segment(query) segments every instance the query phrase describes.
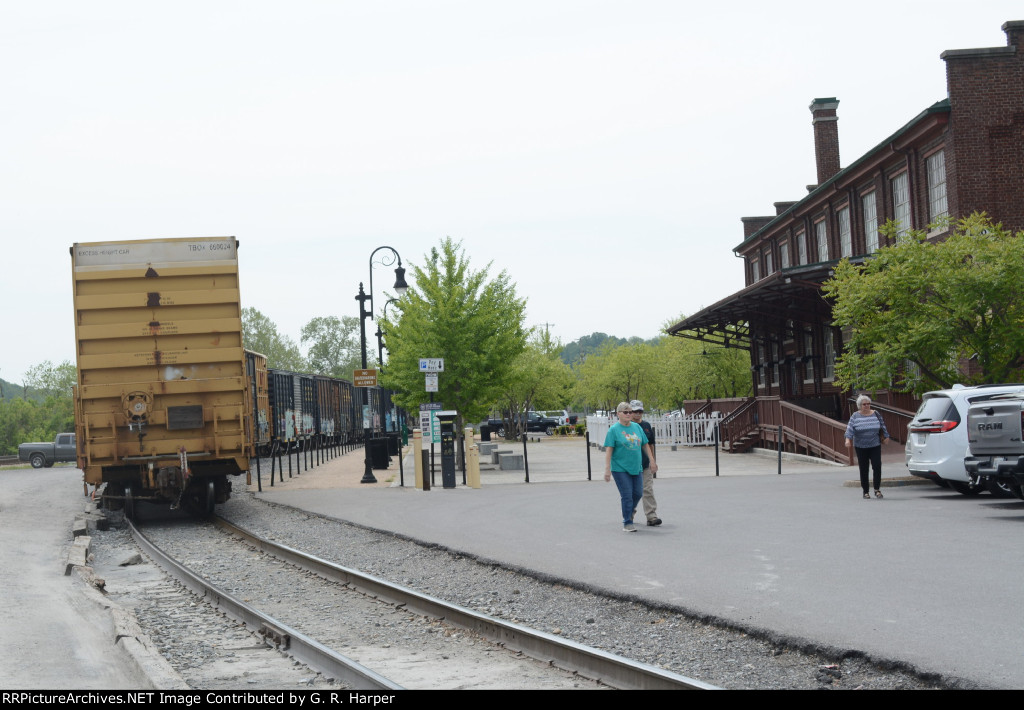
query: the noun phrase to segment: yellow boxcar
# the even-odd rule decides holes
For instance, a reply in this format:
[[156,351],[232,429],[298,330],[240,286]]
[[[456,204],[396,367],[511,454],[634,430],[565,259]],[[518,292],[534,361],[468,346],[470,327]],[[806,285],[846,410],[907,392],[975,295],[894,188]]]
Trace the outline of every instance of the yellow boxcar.
[[104,501],[115,508],[123,503],[127,516],[134,517],[136,500],[165,501],[203,513],[212,513],[214,504],[229,499],[231,477],[248,471],[252,412],[242,340],[237,241],[233,236],[189,239],[155,239],[123,242],[77,243],[71,248],[78,379],[74,400],[79,464],[88,484],[104,486]]

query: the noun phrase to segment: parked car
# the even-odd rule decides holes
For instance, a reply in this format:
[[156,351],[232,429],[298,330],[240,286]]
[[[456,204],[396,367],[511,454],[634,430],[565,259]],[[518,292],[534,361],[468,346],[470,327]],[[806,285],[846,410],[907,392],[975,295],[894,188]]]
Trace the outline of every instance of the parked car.
[[569,422],[569,414],[567,410],[548,410],[540,413],[544,416],[556,420],[559,426],[566,426]]
[[967,427],[970,455],[965,462],[966,469],[973,478],[1006,488],[1018,498],[1024,499],[1024,392],[1015,392],[971,403],[967,417]]
[[[542,412],[530,411],[526,413],[525,423],[520,419],[520,429],[524,429],[529,432],[544,432],[549,435],[553,434],[556,426],[559,426],[557,419],[545,416]],[[502,419],[492,419],[487,420],[485,424],[489,426],[490,430],[495,433],[500,437],[505,438],[505,421]],[[519,417],[524,416],[520,413]]]
[[[911,474],[931,480],[939,485],[947,485],[963,495],[975,495],[986,489],[986,483],[970,475],[964,461],[970,454],[968,443],[967,413],[972,402],[984,401],[998,396],[1016,392],[1024,393],[1024,384],[999,384],[995,385],[966,386],[956,385],[950,389],[924,393],[922,403],[908,427],[908,435],[905,450],[906,464]],[[997,496],[1011,493],[1006,485],[998,486],[994,484],[987,487]]]
[[76,461],[76,435],[72,433],[59,433],[53,442],[35,442],[19,444],[18,455],[19,461],[31,463],[33,468],[52,467],[55,462],[71,462]]

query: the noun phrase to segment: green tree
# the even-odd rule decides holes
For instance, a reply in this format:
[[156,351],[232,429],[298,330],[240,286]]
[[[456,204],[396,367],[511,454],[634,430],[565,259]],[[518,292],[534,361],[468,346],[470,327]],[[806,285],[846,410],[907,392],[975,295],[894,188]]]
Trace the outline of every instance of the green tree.
[[558,356],[558,348],[552,347],[543,334],[525,347],[510,365],[505,388],[497,403],[505,423],[506,438],[515,439],[522,433],[521,427],[523,420],[516,415],[532,409],[562,409],[569,401],[574,380],[572,372]]
[[308,370],[307,365],[298,347],[290,337],[281,335],[278,331],[276,324],[255,308],[250,307],[242,309],[242,321],[243,341],[245,348],[258,352],[266,356],[268,367],[302,372]]
[[77,367],[69,361],[64,361],[55,367],[52,362],[48,360],[28,369],[24,376],[24,385],[27,390],[34,390],[41,393],[45,396],[65,396],[70,400],[72,387],[77,381]]
[[[1020,381],[1024,368],[1024,231],[1013,234],[979,213],[960,221],[944,242],[929,241],[925,232],[915,230],[876,252],[870,260],[858,265],[842,260],[822,289],[834,301],[833,322],[849,332],[849,339],[836,366],[836,382],[844,387],[872,389],[888,387],[917,392],[954,385]],[[896,238],[896,227],[889,222],[881,231],[891,238]]]
[[74,420],[72,386],[77,382],[77,368],[67,360],[55,366],[49,360],[29,368],[24,377],[25,397],[0,400],[0,454],[16,454],[18,444],[31,441],[52,441],[57,433],[74,431]]
[[352,380],[353,370],[361,368],[361,354],[358,334],[359,318],[355,316],[344,316],[340,319],[333,316],[312,318],[301,330],[300,340],[303,345],[310,343],[307,354],[308,365],[312,372]]
[[617,346],[608,340],[596,353],[592,353],[577,367],[579,400],[588,406],[611,410],[621,401],[636,399],[651,401],[656,391],[655,349],[653,345],[640,341]]
[[492,279],[488,275],[490,264],[482,270],[473,270],[461,244],[447,237],[427,255],[424,265],[412,267],[415,283],[397,303],[397,308],[381,321],[381,327],[388,335],[389,362],[381,377],[381,384],[395,391],[394,401],[411,412],[430,399],[418,364],[420,358],[443,358],[445,371],[438,376],[438,391],[435,398],[447,408],[457,410],[463,422],[475,422],[484,418],[492,404],[499,399],[510,376],[510,364],[525,350],[527,334],[523,324],[526,301],[519,298],[505,270]]
[[665,336],[656,348],[657,385],[652,400],[657,407],[665,409],[679,409],[686,400],[749,396],[752,388],[749,351],[738,348],[725,348],[719,345],[707,344],[691,338]]
[[52,441],[57,433],[64,431],[72,431],[66,425],[58,429],[46,424],[47,412],[45,405],[32,400],[20,399],[5,399],[0,402],[0,454],[12,455],[17,453],[17,448],[20,443],[39,441]]

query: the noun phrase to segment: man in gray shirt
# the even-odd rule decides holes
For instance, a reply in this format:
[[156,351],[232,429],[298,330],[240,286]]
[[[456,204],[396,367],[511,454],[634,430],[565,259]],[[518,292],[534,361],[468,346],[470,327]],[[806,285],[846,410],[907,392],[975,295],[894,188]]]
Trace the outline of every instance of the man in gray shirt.
[[[653,481],[654,475],[651,469],[651,461],[646,454],[642,452],[643,480],[643,491],[642,502],[648,526],[658,526],[662,524],[662,520],[656,514],[657,505],[653,492]],[[629,403],[632,410],[633,421],[641,427],[647,437],[650,446],[651,456],[655,457],[655,437],[653,428],[650,423],[643,421],[643,403],[639,400],[633,400]]]

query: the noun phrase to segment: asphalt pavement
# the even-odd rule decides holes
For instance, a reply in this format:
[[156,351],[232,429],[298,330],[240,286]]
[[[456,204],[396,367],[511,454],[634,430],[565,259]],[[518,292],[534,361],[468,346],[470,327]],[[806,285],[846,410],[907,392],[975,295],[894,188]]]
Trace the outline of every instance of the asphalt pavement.
[[[512,568],[534,571],[618,595],[643,599],[793,641],[910,663],[915,668],[987,687],[1024,688],[1024,665],[1019,662],[1024,646],[1012,607],[1024,582],[1017,546],[1024,519],[1024,502],[988,496],[967,497],[908,476],[899,447],[888,448],[883,462],[883,499],[862,499],[856,468],[788,457],[780,464],[775,454],[718,454],[708,448],[658,447],[659,474],[655,483],[661,527],[638,526],[637,534],[622,534],[617,489],[603,480],[603,453],[590,446],[590,478],[584,441],[540,438],[527,444],[528,484],[525,471],[482,470],[479,490],[464,486],[459,471],[456,488],[444,489],[438,472],[430,492],[413,488],[413,457],[406,451],[403,476],[394,458],[389,469],[372,471],[377,482],[366,485],[361,449],[324,463],[269,486],[266,468],[258,497],[456,550]],[[510,442],[501,448],[522,451],[522,442]]]

